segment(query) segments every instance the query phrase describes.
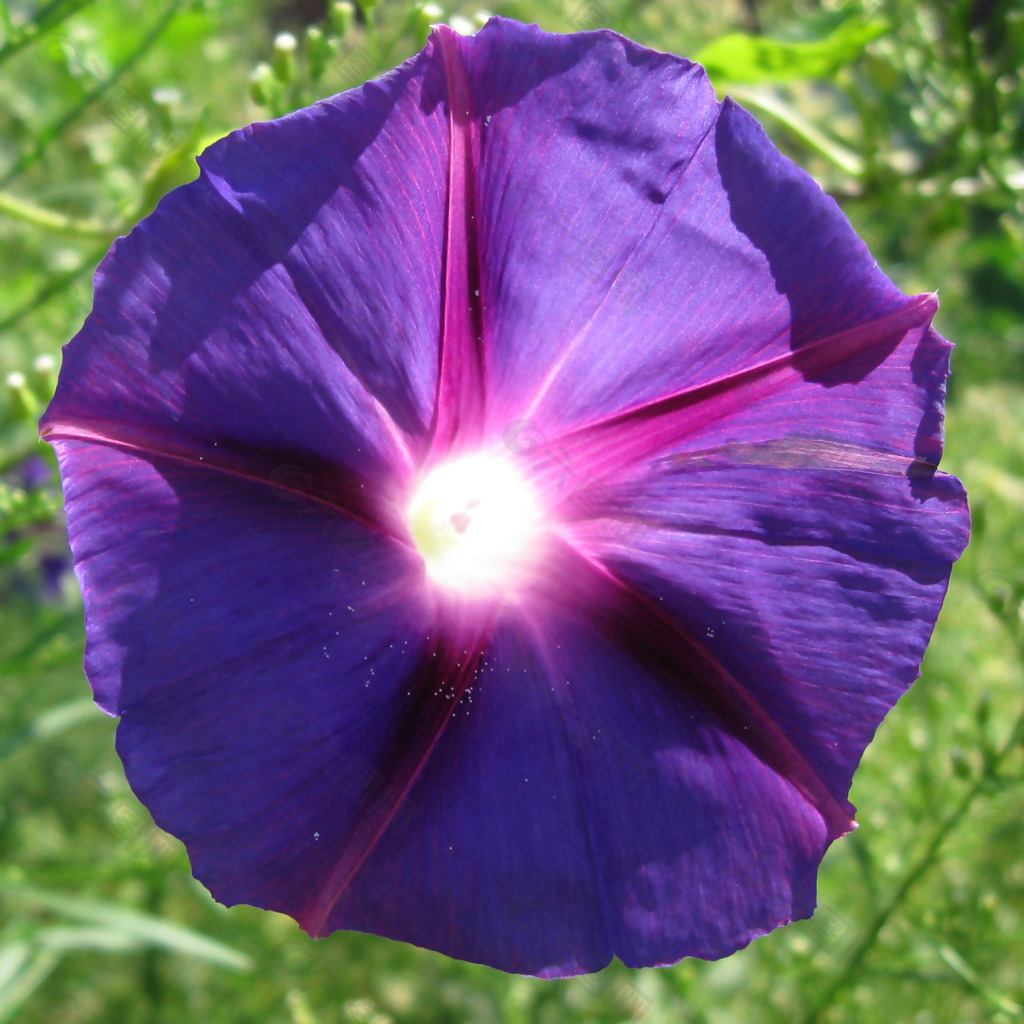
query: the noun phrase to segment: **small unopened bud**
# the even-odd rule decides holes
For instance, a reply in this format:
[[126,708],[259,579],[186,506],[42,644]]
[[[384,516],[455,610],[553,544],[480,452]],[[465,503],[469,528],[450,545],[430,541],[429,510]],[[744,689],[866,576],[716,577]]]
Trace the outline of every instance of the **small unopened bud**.
[[958,778],[965,780],[970,778],[973,774],[972,767],[964,751],[958,747],[954,747],[950,752],[950,759],[954,775]]
[[55,359],[50,355],[43,354],[36,357],[33,363],[32,372],[34,390],[39,395],[47,399],[52,396],[56,388],[57,379]]
[[319,26],[309,26],[306,31],[305,50],[310,77],[314,82],[319,81],[336,51],[337,47],[337,41],[328,37]]
[[283,84],[288,84],[296,79],[296,57],[297,41],[295,36],[289,32],[282,32],[277,35],[274,40],[271,64],[275,77]]
[[448,22],[451,28],[461,35],[466,36],[472,36],[478,27],[470,20],[460,15],[453,15]]
[[333,33],[340,38],[344,38],[352,26],[355,15],[355,9],[353,4],[344,0],[331,4],[329,11],[329,19]]
[[987,693],[983,693],[975,706],[975,720],[980,728],[984,729],[989,722],[991,715],[991,696]]
[[444,20],[444,11],[437,3],[429,2],[421,5],[414,13],[414,20],[416,33],[421,45],[425,42],[429,34],[431,26]]
[[17,370],[7,374],[6,382],[12,413],[17,420],[34,421],[38,414],[38,400],[28,385],[25,375]]
[[262,62],[253,69],[250,75],[250,96],[255,104],[262,107],[271,106],[276,90],[276,83],[274,73],[269,64]]

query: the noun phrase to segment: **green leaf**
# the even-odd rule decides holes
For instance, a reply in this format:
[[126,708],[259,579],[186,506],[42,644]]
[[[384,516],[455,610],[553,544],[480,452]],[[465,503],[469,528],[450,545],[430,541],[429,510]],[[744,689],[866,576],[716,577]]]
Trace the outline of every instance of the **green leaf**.
[[121,942],[122,949],[126,943],[142,944],[193,957],[231,970],[247,970],[252,966],[249,958],[239,951],[190,929],[159,917],[123,908],[113,904],[98,902],[32,888],[9,880],[0,881],[0,891],[11,897],[47,908],[66,918],[99,928],[111,933],[107,944]]
[[91,698],[79,698],[60,704],[43,712],[24,730],[0,742],[0,759],[36,742],[51,739],[84,722],[98,720],[104,716]]
[[28,943],[20,942],[0,948],[0,1024],[12,1019],[23,1004],[50,974],[59,962],[61,955],[58,950],[48,949],[33,950]]
[[719,38],[697,53],[695,59],[704,66],[713,81],[745,83],[777,82],[813,78],[828,78],[860,56],[867,44],[889,32],[888,24],[880,20],[866,21],[852,16],[820,39],[808,41],[784,41],[740,33],[729,34]]

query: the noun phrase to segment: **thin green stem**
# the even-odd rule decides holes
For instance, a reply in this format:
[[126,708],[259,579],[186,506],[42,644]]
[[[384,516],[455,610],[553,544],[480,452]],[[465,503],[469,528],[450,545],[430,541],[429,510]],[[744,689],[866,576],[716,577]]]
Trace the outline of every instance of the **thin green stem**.
[[[838,993],[849,986],[859,975],[869,954],[876,944],[881,932],[916,884],[938,862],[938,855],[946,840],[962,821],[979,795],[991,783],[1003,761],[1024,739],[1024,712],[1022,710],[1003,745],[995,753],[975,782],[937,829],[923,851],[904,876],[894,891],[872,919],[859,941],[850,954],[841,973],[827,986],[820,997],[802,1019],[803,1024],[815,1024],[830,1006]],[[997,615],[1007,628],[1015,645],[1020,649],[1021,645],[1015,630],[1004,616]]]
[[77,280],[96,267],[109,247],[109,241],[104,241],[103,245],[90,252],[77,267],[53,279],[38,290],[34,296],[0,322],[0,334],[14,328],[27,316],[74,284]]
[[5,32],[4,44],[0,49],[0,64],[40,37],[44,33],[56,27],[73,14],[94,2],[94,0],[73,0],[65,5],[64,0],[55,0],[41,8],[31,19],[21,26],[14,26],[11,19],[7,0],[0,0],[0,16],[3,20]]
[[933,944],[939,956],[968,989],[1003,1013],[1018,1018],[1024,1015],[1024,1008],[987,983],[977,972],[957,951],[947,944]]
[[97,221],[88,221],[78,220],[0,191],[0,214],[11,217],[45,230],[90,237],[101,237],[110,238],[117,234],[117,228]]
[[61,117],[40,132],[35,146],[23,154],[0,180],[0,190],[6,189],[13,180],[41,159],[52,142],[90,106],[109,92],[135,65],[156,42],[167,28],[182,5],[183,0],[172,0],[160,18],[139,44],[121,63],[116,66],[110,76],[100,81],[73,107]]

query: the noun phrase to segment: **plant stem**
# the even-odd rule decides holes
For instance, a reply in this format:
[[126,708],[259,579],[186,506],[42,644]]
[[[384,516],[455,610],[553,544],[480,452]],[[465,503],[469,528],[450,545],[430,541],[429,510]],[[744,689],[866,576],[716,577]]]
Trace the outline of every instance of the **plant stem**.
[[[17,177],[41,159],[52,141],[57,137],[87,109],[111,90],[157,41],[166,29],[182,4],[184,0],[172,0],[158,21],[140,43],[113,71],[110,76],[101,80],[73,107],[60,118],[41,131],[34,147],[23,154],[0,180],[0,190],[5,189]],[[0,50],[0,59],[4,55]]]
[[4,44],[0,48],[0,63],[2,63],[39,37],[43,33],[57,26],[73,14],[94,2],[94,0],[72,0],[66,6],[62,0],[55,0],[41,9],[24,25],[15,27],[11,18],[8,0],[0,0],[0,19],[3,23],[5,34]]
[[101,237],[110,238],[118,233],[118,228],[95,221],[87,221],[77,220],[14,196],[9,193],[0,191],[0,213],[23,221],[41,229],[91,237]]
[[[916,884],[938,860],[938,854],[946,840],[967,814],[977,797],[996,775],[1002,762],[1024,739],[1024,711],[1022,711],[1001,748],[995,753],[975,782],[937,829],[922,853],[904,876],[897,887],[873,918],[859,941],[849,956],[841,973],[827,986],[822,995],[802,1019],[802,1024],[815,1024],[832,1003],[836,995],[851,984],[859,975],[881,932]],[[1015,631],[1005,617],[997,615],[1007,628],[1016,646],[1021,647]]]

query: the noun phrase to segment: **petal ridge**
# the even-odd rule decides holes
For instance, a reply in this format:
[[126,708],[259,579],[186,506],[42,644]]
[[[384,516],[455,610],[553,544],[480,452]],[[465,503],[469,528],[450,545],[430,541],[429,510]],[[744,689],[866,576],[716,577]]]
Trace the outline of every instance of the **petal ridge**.
[[329,918],[387,830],[395,820],[451,721],[462,697],[475,678],[491,627],[491,620],[471,626],[461,623],[461,627],[441,635],[431,650],[425,653],[410,680],[418,691],[417,703],[405,716],[391,747],[389,763],[383,766],[384,790],[337,852],[335,866],[309,902],[294,915],[305,930],[315,937],[323,937],[332,931]]
[[432,444],[432,459],[451,452],[456,447],[466,447],[479,439],[483,423],[486,383],[483,371],[483,331],[480,298],[480,269],[476,193],[476,165],[478,161],[476,130],[476,102],[472,93],[461,49],[461,36],[443,24],[433,31],[441,57],[447,83],[450,138],[447,199],[445,210],[445,239],[442,284],[442,328]]
[[604,563],[585,554],[566,541],[552,547],[552,557],[558,561],[559,593],[552,598],[564,603],[570,600],[565,589],[572,589],[571,601],[585,607],[599,630],[669,685],[680,685],[703,702],[709,711],[762,761],[799,790],[826,823],[830,842],[854,828],[853,807],[844,796],[837,796],[802,753],[743,684],[732,675],[710,651]]
[[177,443],[166,438],[157,440],[140,430],[112,431],[107,424],[64,423],[51,417],[41,434],[49,443],[74,442],[100,445],[124,451],[143,458],[158,458],[244,481],[261,484],[288,495],[292,500],[304,500],[317,503],[385,534],[405,547],[413,546],[407,530],[390,503],[379,494],[379,487],[367,487],[369,481],[352,470],[308,457],[300,458],[295,453],[279,454],[219,442],[201,443],[191,438],[177,439]]
[[[937,305],[934,295],[926,294],[908,300],[899,310],[875,319],[735,371],[623,411],[552,438],[550,442],[581,476],[595,481],[658,454],[668,446],[696,436],[714,422],[729,419],[733,414],[748,410],[752,403],[771,395],[788,380],[808,380],[807,373],[824,372],[880,348],[894,349],[910,332],[929,323]],[[547,468],[540,475],[549,478],[555,470]]]

